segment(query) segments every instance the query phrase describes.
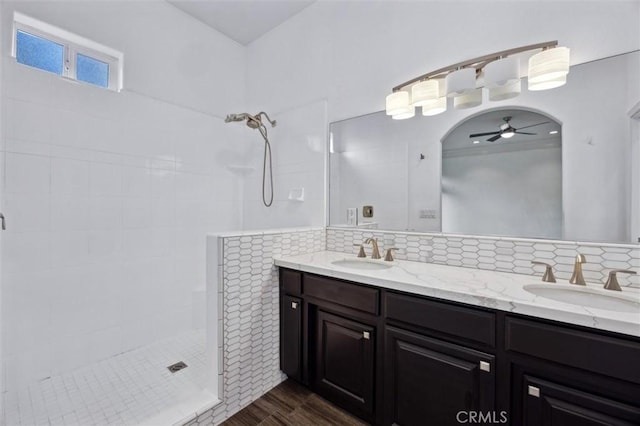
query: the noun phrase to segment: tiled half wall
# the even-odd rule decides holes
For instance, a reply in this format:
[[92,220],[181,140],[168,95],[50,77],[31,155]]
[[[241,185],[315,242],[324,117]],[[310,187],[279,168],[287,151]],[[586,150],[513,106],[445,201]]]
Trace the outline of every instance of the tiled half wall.
[[[561,279],[570,279],[576,254],[581,253],[586,257],[587,263],[583,265],[585,281],[604,284],[610,269],[633,269],[640,272],[640,245],[591,243],[562,241],[473,236],[393,232],[387,231],[327,228],[327,250],[357,254],[357,248],[352,244],[360,244],[367,238],[372,236],[378,238],[381,248],[398,247],[395,257],[402,260],[424,262],[541,276],[544,271],[542,266],[533,267],[530,260],[538,260],[552,264],[555,275]],[[636,275],[618,274],[619,284],[640,288],[640,276]]]
[[281,255],[296,255],[325,250],[325,230],[321,228],[299,229],[218,235],[216,244],[218,296],[220,301],[217,316],[222,325],[218,330],[219,359],[218,366],[219,397],[223,402],[186,423],[186,425],[211,425],[220,423],[270,390],[287,377],[279,369],[279,299],[278,270],[273,264],[273,257]]

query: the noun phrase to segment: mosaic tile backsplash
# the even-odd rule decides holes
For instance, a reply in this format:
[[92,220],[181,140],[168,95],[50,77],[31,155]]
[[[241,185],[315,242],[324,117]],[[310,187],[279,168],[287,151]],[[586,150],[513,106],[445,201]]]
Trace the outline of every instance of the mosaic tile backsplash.
[[287,377],[279,369],[279,294],[278,269],[273,264],[273,257],[280,255],[296,255],[325,250],[325,229],[319,228],[300,230],[282,230],[271,232],[247,233],[219,237],[222,241],[222,252],[218,254],[222,268],[222,297],[223,325],[222,330],[223,352],[222,403],[192,420],[185,425],[211,425],[220,423],[270,390]]
[[[576,254],[581,253],[586,257],[587,263],[583,265],[584,276],[587,282],[604,284],[609,271],[613,269],[633,269],[640,273],[640,245],[608,244],[526,239],[496,237],[456,236],[437,234],[424,234],[369,230],[327,228],[327,250],[357,254],[357,248],[352,245],[362,243],[365,239],[372,236],[378,238],[381,249],[391,247],[399,248],[394,257],[403,260],[424,262],[541,276],[544,271],[544,267],[531,265],[531,260],[539,260],[553,265],[554,274],[561,279],[570,279]],[[618,274],[620,285],[640,288],[640,275]]]

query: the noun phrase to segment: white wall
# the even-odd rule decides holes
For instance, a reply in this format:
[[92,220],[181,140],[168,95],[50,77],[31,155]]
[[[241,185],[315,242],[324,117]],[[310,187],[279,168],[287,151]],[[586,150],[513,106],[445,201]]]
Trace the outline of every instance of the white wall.
[[[640,48],[638,13],[640,5],[637,1],[553,2],[526,1],[512,2],[491,1],[473,2],[339,2],[319,1],[248,46],[247,62],[247,102],[254,107],[279,112],[322,98],[328,100],[328,118],[329,122],[384,109],[385,97],[395,85],[420,74],[470,58],[509,48],[556,39],[562,44],[570,47],[574,64]],[[597,228],[588,216],[574,226]],[[607,194],[610,188],[603,188],[597,195]],[[594,199],[591,194],[583,200]],[[619,155],[606,153],[605,157]]]
[[247,99],[251,104],[282,110],[319,98],[329,98],[329,121],[377,111],[384,108],[384,98],[395,85],[423,73],[464,60],[504,49],[555,39],[571,48],[573,65],[640,48],[638,13],[640,5],[637,1],[550,2],[530,1],[506,2],[502,1],[418,2],[379,1],[375,2],[319,1],[248,46]]
[[442,232],[472,235],[490,235],[558,239],[562,238],[562,176],[561,149],[559,145],[507,152],[492,152],[488,154],[478,154],[445,156],[442,161]]
[[[242,180],[225,166],[241,157],[244,149],[241,129],[223,123],[221,116],[242,106],[245,67],[244,48],[164,2],[55,2],[4,3],[2,43],[3,67],[3,117],[2,150],[7,152],[4,164],[4,206],[9,225],[2,242],[3,342],[7,388],[12,388],[190,329],[197,314],[194,310],[193,290],[205,286],[205,238],[206,232],[241,228]],[[9,55],[13,9],[125,52],[124,91],[117,93],[65,81],[56,76],[18,64]]]

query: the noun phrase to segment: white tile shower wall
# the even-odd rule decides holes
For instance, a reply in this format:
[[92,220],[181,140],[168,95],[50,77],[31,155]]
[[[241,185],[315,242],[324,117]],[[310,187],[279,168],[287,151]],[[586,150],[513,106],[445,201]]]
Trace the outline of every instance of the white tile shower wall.
[[222,248],[218,253],[218,296],[223,304],[217,320],[222,322],[222,333],[217,342],[222,355],[218,370],[220,387],[218,396],[224,402],[214,408],[201,414],[186,424],[209,425],[218,424],[258,398],[282,381],[286,377],[279,369],[279,295],[278,270],[273,264],[273,257],[279,255],[295,255],[325,250],[325,230],[321,228],[268,231],[220,236],[218,246]]
[[[262,196],[263,140],[259,133],[250,130],[243,126],[252,142],[247,151],[247,163],[253,167],[254,171],[247,175],[244,188],[243,217],[245,229],[261,229],[300,226],[324,226],[324,160],[327,137],[326,101],[320,100],[284,112],[269,111],[271,118],[277,120],[277,126],[268,130],[272,147],[273,163],[274,197],[273,204],[269,209],[263,205]],[[301,195],[300,190],[304,190],[304,200],[294,199]],[[269,175],[267,174],[267,192],[269,187]]]
[[[588,263],[583,265],[585,279],[590,282],[605,283],[609,269],[629,269],[640,270],[640,246],[636,245],[591,243],[563,241],[453,235],[405,233],[401,232],[341,229],[327,228],[327,250],[355,254],[353,244],[360,244],[366,238],[373,236],[379,239],[381,247],[395,247],[399,249],[395,255],[397,259],[441,264],[541,276],[543,271],[531,265],[531,260],[538,260],[552,264],[557,278],[569,279],[572,273],[575,257],[578,252],[585,255]],[[620,284],[640,288],[640,277],[619,274]]]
[[[107,2],[89,6],[80,2],[36,2],[4,3],[2,7],[5,31],[13,7],[44,20],[81,32],[73,26],[93,22],[81,34],[125,51],[125,90],[119,93],[67,82],[53,75],[18,64],[9,55],[11,36],[3,32],[2,149],[6,151],[3,166],[3,206],[9,225],[2,237],[2,311],[5,388],[16,389],[30,382],[79,367],[191,328],[194,305],[203,306],[191,298],[205,285],[205,233],[241,228],[242,181],[225,167],[230,158],[242,153],[242,136],[238,129],[224,124],[214,110],[231,108],[242,96],[242,89],[234,96],[217,97],[226,85],[242,87],[225,81],[192,93],[183,77],[193,73],[191,68],[174,73],[170,64],[159,73],[148,66],[172,61],[191,64],[195,68],[208,66],[209,58],[218,57],[217,68],[242,80],[244,65],[241,47],[164,2]],[[145,80],[144,71],[164,80],[167,88],[181,88],[181,92],[162,92]],[[204,103],[211,107],[210,112],[197,112]],[[176,45],[194,47],[190,49],[163,49]]]
[[[4,381],[4,367],[3,369],[4,361],[2,336],[1,323],[0,326],[0,391],[5,390]],[[2,283],[2,248],[1,235],[0,238],[0,323],[3,316],[3,311],[2,307],[3,303],[2,294],[3,294]],[[4,422],[5,418],[5,405],[2,397],[0,399],[0,423]],[[0,135],[3,135],[4,123],[2,119],[3,106],[0,98]],[[0,184],[0,211],[3,211],[4,204],[3,201],[3,185]],[[0,62],[0,95],[2,94],[3,84],[3,74],[1,60]],[[0,148],[0,177],[2,174],[2,166],[4,163],[4,153]],[[0,9],[0,34],[3,34],[3,14],[1,6]]]

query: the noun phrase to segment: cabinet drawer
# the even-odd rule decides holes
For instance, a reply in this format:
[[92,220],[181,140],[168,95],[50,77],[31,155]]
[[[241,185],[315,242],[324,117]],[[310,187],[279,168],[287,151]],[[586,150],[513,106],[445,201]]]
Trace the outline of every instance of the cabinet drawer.
[[475,342],[491,347],[495,347],[495,314],[455,305],[428,300],[412,296],[392,293],[386,293],[386,318],[397,320]]
[[635,407],[591,393],[525,375],[523,382],[523,414],[522,423],[529,426],[562,425],[640,425],[640,407]]
[[281,268],[279,274],[280,272],[280,284],[285,293],[297,296],[302,294],[302,273],[300,272]]
[[517,352],[573,367],[640,384],[640,343],[634,341],[587,332],[550,324],[511,317],[507,317],[505,325],[506,341],[506,350]]
[[320,299],[326,300],[330,302],[362,311],[377,315],[379,312],[379,290],[348,283],[323,277],[305,274],[304,278],[303,289],[305,296],[309,296]]

